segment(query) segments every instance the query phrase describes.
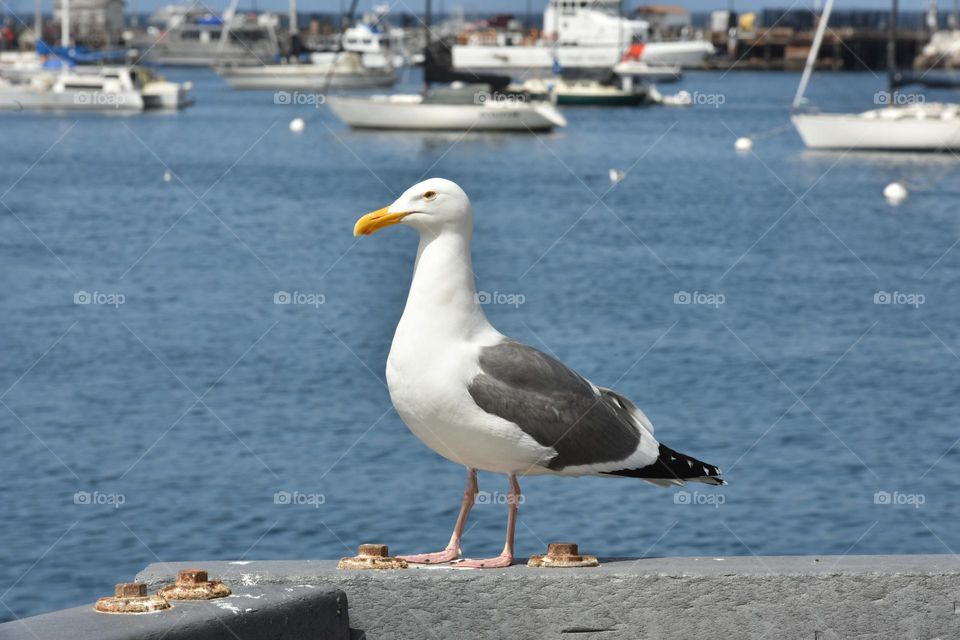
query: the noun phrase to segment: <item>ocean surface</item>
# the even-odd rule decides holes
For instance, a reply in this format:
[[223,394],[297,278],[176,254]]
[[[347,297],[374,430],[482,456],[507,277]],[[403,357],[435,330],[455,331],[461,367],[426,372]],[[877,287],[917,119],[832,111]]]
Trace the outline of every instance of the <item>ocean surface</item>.
[[[392,410],[384,379],[385,361],[409,282],[417,242],[414,231],[398,227],[358,241],[351,234],[354,221],[428,175],[451,178],[469,192],[475,211],[475,268],[491,321],[505,333],[555,355],[600,385],[616,387],[647,411],[662,442],[722,467],[730,486],[669,490],[626,479],[526,478],[516,542],[520,556],[541,552],[548,541],[574,540],[588,553],[619,556],[950,553],[959,549],[960,414],[960,159],[954,156],[807,152],[787,121],[796,73],[692,73],[662,91],[689,90],[698,102],[693,108],[565,108],[569,128],[544,135],[373,133],[346,130],[324,107],[276,105],[271,92],[234,93],[211,71],[177,70],[170,78],[195,80],[196,106],[178,114],[108,115],[5,114],[0,159],[0,401],[0,524],[0,620],[91,602],[155,560],[338,558],[364,542],[383,542],[399,553],[442,549],[455,519],[466,474],[416,441]],[[481,503],[473,514],[463,548],[473,558],[500,552],[505,522],[506,478],[480,473]],[[817,74],[809,88],[812,101],[832,111],[870,109],[883,79],[867,74]],[[906,180],[911,196],[894,208],[880,194],[894,180]],[[754,153],[734,152],[735,138],[756,134]],[[299,136],[287,128],[294,116],[308,121]],[[616,187],[607,178],[611,167],[628,172]],[[292,304],[274,304],[279,291],[289,293]]]

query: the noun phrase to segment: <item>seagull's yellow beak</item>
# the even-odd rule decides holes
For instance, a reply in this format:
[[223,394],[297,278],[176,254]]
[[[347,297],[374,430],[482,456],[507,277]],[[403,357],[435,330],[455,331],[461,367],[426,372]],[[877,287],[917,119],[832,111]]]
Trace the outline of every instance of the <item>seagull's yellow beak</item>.
[[398,212],[392,213],[388,212],[389,206],[369,213],[361,217],[356,223],[354,229],[354,236],[369,235],[383,228],[399,223],[401,220],[412,212]]

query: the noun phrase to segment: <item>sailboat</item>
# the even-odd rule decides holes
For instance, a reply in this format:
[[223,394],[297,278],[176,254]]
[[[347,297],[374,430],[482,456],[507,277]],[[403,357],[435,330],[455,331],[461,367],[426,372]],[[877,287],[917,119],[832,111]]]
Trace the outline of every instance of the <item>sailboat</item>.
[[916,151],[935,151],[960,148],[960,105],[949,103],[918,103],[906,105],[899,104],[896,89],[907,81],[896,72],[895,48],[896,36],[897,0],[892,1],[889,38],[887,48],[889,87],[885,95],[887,106],[859,113],[837,114],[805,112],[801,108],[804,102],[804,96],[822,41],[833,5],[834,0],[827,0],[792,106],[792,121],[807,148],[818,149]]
[[[337,117],[353,128],[403,130],[460,131],[546,131],[566,125],[566,120],[550,101],[535,101],[522,94],[518,95],[499,92],[510,82],[507,77],[459,73],[437,63],[438,50],[430,47],[431,2],[427,0],[426,5],[424,69],[425,89],[422,94],[400,94],[365,96],[327,96],[326,103]],[[429,85],[435,81],[448,81],[452,83],[449,88],[433,88]]]

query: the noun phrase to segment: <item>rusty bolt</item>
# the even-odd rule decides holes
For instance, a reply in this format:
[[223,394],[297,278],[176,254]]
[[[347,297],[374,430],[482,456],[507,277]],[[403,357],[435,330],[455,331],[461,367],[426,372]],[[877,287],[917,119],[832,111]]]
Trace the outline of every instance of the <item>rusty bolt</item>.
[[147,589],[145,583],[136,582],[132,583],[120,583],[115,585],[115,596],[97,599],[95,610],[103,613],[126,614],[150,613],[171,608],[167,600],[161,596],[151,596],[147,594]]
[[358,556],[342,558],[338,564],[338,569],[404,569],[408,566],[406,561],[400,558],[390,557],[387,545],[377,544],[361,544],[358,549]]
[[175,584],[159,590],[157,594],[170,600],[209,600],[229,596],[233,592],[221,581],[210,581],[206,570],[198,569],[183,569],[178,572],[178,576]]
[[540,568],[555,567],[559,568],[582,567],[595,567],[600,565],[596,556],[580,555],[578,545],[574,543],[549,543],[546,555],[532,556],[528,562],[528,566]]
[[133,582],[135,583],[118,583],[115,587],[115,598],[122,598],[143,597],[147,595],[146,583]]
[[380,544],[361,544],[358,549],[358,555],[362,556],[377,557],[382,557],[384,558],[389,557],[388,546]]
[[178,572],[177,584],[188,585],[205,583],[209,581],[208,572],[200,569],[185,569]]

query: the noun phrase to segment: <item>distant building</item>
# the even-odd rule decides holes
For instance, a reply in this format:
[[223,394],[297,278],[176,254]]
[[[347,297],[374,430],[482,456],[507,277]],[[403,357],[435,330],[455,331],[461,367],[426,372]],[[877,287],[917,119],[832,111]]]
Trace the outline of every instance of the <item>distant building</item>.
[[[69,0],[68,4],[70,13],[70,31],[72,40],[78,44],[101,45],[111,45],[119,43],[124,25],[124,0]],[[54,9],[54,20],[62,23],[62,0],[55,0]]]

